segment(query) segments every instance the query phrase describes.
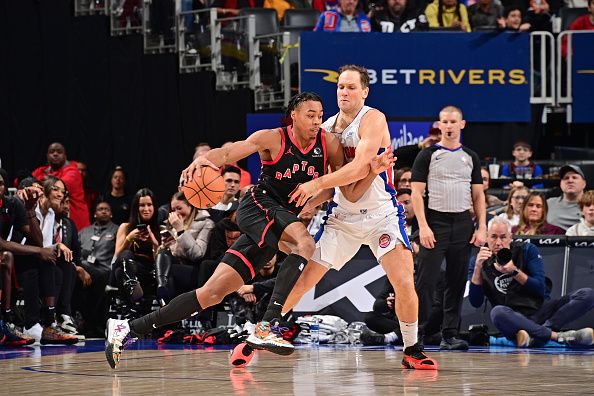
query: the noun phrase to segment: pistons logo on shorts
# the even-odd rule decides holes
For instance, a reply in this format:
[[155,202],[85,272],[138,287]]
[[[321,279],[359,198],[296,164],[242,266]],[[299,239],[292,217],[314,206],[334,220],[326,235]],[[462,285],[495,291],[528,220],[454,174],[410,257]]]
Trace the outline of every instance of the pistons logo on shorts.
[[386,234],[382,234],[379,239],[379,245],[381,248],[385,248],[390,245],[391,239],[390,235]]

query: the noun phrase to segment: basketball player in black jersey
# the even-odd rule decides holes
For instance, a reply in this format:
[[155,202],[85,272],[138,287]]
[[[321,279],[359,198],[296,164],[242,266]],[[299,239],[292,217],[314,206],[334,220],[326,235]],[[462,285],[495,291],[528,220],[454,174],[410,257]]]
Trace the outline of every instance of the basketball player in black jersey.
[[[106,357],[111,367],[115,368],[127,343],[155,328],[182,320],[222,301],[225,296],[237,290],[248,281],[280,250],[288,254],[279,271],[273,293],[263,322],[258,323],[255,331],[248,340],[248,344],[257,349],[267,349],[279,354],[291,354],[294,350],[293,345],[283,339],[271,329],[270,321],[280,318],[282,309],[288,295],[314,251],[315,247],[313,240],[297,216],[299,209],[288,201],[291,192],[299,185],[325,174],[328,164],[338,169],[344,162],[343,148],[333,135],[320,128],[323,114],[321,99],[317,94],[305,92],[292,98],[288,107],[288,113],[291,117],[292,127],[257,131],[246,139],[221,148],[212,150],[197,158],[182,173],[183,179],[187,181],[204,166],[216,168],[227,163],[233,163],[258,151],[262,162],[262,172],[258,183],[246,194],[237,211],[238,225],[243,234],[228,250],[212,276],[202,288],[175,297],[167,306],[135,320],[109,320],[106,344]],[[393,165],[393,157],[389,154],[379,155],[371,164],[368,177],[348,187],[354,199],[363,194],[378,173]]]

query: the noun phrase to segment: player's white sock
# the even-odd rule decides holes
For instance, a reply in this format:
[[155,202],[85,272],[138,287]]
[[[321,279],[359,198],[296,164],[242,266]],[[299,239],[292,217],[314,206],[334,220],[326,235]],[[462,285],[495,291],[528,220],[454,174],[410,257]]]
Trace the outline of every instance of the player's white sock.
[[384,335],[384,340],[386,344],[389,344],[397,341],[398,339],[398,337],[396,333],[395,332],[391,332]]
[[400,329],[403,337],[404,349],[417,343],[418,331],[418,320],[413,323],[409,323],[401,321],[399,321],[400,325]]

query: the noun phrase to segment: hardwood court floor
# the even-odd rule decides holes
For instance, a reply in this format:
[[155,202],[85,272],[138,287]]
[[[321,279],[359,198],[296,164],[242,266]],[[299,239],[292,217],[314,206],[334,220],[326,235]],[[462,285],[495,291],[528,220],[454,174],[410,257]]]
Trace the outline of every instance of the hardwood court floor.
[[260,351],[247,369],[231,369],[228,363],[228,350],[210,347],[157,346],[153,341],[142,341],[125,352],[118,370],[111,370],[104,359],[103,340],[87,341],[85,347],[39,347],[27,349],[0,349],[0,395],[155,395],[159,394],[178,395],[194,394],[217,395],[401,395],[449,394],[480,395],[507,394],[511,395],[532,394],[560,395],[573,394],[594,394],[594,350],[567,350],[560,348],[518,351],[513,348],[472,349],[467,352],[429,352],[440,362],[440,371],[416,371],[400,369],[401,350],[390,347],[384,348],[342,346],[313,348],[301,347],[291,356],[283,357]]

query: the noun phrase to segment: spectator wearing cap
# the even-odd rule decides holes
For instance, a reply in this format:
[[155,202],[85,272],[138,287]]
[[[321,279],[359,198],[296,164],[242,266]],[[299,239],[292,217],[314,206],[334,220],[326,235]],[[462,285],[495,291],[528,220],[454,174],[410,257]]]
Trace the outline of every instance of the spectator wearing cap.
[[49,145],[47,153],[47,159],[48,165],[41,166],[33,172],[33,176],[41,181],[45,181],[48,176],[54,176],[62,180],[68,190],[70,198],[70,217],[74,222],[78,230],[82,229],[90,224],[89,210],[85,201],[84,196],[83,179],[75,161],[69,161],[67,160],[65,147],[60,143],[55,142]]
[[579,223],[573,225],[567,230],[566,235],[571,236],[594,236],[594,190],[589,190],[583,194],[579,201],[579,205],[583,216]]
[[[524,141],[518,141],[513,145],[512,155],[515,159],[511,164],[502,166],[501,176],[519,179],[530,178],[538,178],[542,177],[543,172],[541,167],[533,162],[531,159],[533,152],[530,144]],[[542,184],[534,185],[533,188],[544,188]]]
[[566,230],[573,225],[580,221],[581,213],[579,202],[583,195],[586,186],[586,182],[584,174],[580,167],[576,165],[566,165],[560,168],[560,187],[562,191],[562,196],[549,198],[547,202],[549,209],[547,217],[548,223],[558,226]]

